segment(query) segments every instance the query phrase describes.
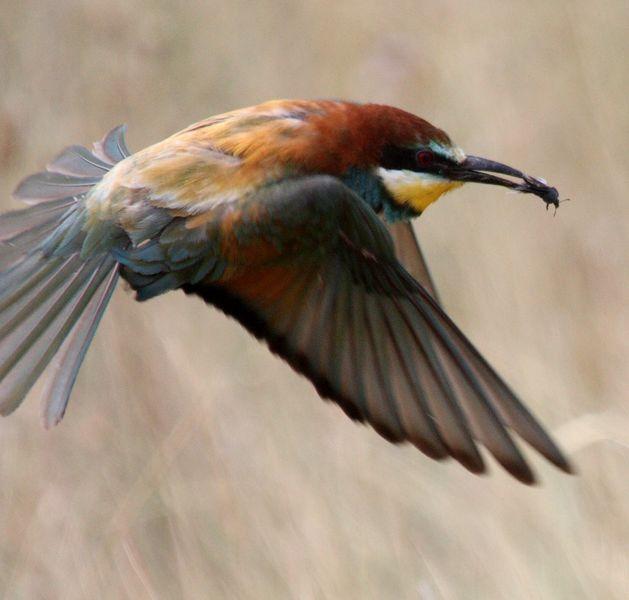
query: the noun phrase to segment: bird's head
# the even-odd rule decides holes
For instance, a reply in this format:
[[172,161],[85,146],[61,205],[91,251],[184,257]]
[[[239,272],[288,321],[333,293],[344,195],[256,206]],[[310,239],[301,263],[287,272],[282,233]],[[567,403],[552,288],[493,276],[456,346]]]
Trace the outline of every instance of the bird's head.
[[396,207],[404,212],[419,214],[445,193],[468,182],[473,182],[503,186],[516,191],[538,195],[548,205],[559,206],[557,190],[547,185],[545,181],[528,175],[514,168],[498,162],[467,154],[451,140],[446,133],[420,118],[395,108],[375,105],[364,105],[363,110],[372,113],[377,122],[372,125],[378,137],[374,141],[374,145],[379,148],[374,169]]
[[[467,182],[473,182],[503,186],[520,192],[536,194],[548,204],[559,204],[557,189],[547,186],[545,181],[530,176],[512,167],[490,160],[468,155],[450,139],[446,133],[425,120],[405,111],[385,105],[338,102],[323,102],[317,104],[318,109],[304,116],[304,143],[300,148],[301,159],[312,153],[315,163],[319,161],[319,167],[328,172],[362,169],[376,175],[388,194],[393,210],[388,211],[390,217],[419,214],[445,193]],[[318,135],[312,135],[314,129]]]

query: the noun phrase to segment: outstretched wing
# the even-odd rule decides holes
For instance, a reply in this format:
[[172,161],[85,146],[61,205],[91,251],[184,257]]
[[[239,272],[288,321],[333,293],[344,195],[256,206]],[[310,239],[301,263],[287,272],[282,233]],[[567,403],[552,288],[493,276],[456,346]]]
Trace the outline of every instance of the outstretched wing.
[[314,383],[321,396],[336,401],[351,418],[370,423],[381,435],[394,442],[408,441],[433,458],[452,456],[474,473],[486,469],[475,442],[483,443],[508,471],[523,482],[532,483],[534,476],[509,434],[512,429],[562,470],[571,469],[555,444],[429,294],[398,262],[390,235],[373,211],[337,179],[326,176],[311,176],[270,185],[238,202],[213,207],[212,214],[200,222],[180,217],[170,224],[161,236],[120,259],[126,265],[122,275],[131,280],[141,299],[175,287],[197,294],[241,322],[253,334],[266,341],[271,349]]
[[392,238],[394,244],[395,252],[399,262],[436,301],[441,304],[438,293],[429,269],[425,260],[411,222],[407,221],[399,221],[392,223],[386,223],[386,227]]

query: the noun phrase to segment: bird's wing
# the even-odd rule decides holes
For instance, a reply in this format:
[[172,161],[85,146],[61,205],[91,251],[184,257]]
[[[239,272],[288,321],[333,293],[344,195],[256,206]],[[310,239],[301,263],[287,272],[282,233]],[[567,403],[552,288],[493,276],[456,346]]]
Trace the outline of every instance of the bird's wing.
[[429,292],[434,300],[441,304],[438,293],[429,269],[425,260],[416,235],[416,234],[410,221],[398,221],[393,223],[386,223],[386,227],[390,234],[394,243],[395,253],[399,261],[402,265],[416,280],[425,290]]
[[270,185],[238,202],[213,207],[211,219],[177,218],[154,240],[120,257],[124,273],[143,299],[176,287],[198,295],[235,318],[314,384],[321,396],[336,401],[351,418],[370,423],[381,435],[395,442],[409,441],[433,458],[454,457],[470,470],[481,473],[485,467],[474,440],[482,442],[508,471],[524,482],[533,482],[534,476],[508,433],[513,429],[552,462],[564,470],[571,468],[554,443],[422,286],[398,263],[390,235],[373,211],[336,178],[313,175]]

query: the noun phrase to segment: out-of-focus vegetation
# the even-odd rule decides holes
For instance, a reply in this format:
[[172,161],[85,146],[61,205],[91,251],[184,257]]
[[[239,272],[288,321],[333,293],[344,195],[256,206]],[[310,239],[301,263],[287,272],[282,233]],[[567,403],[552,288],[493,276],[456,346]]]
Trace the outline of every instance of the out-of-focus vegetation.
[[129,145],[137,149],[207,115],[277,97],[335,97],[391,103],[420,114],[447,130],[462,147],[546,177],[570,199],[553,218],[538,199],[480,186],[459,190],[430,209],[417,224],[448,310],[561,441],[579,468],[579,477],[567,477],[533,457],[544,485],[529,490],[494,468],[490,477],[476,479],[454,464],[434,464],[409,447],[393,447],[318,399],[312,388],[227,319],[197,300],[175,293],[140,306],[120,288],[83,367],[65,421],[50,433],[40,429],[37,390],[15,415],[0,423],[0,597],[13,598],[440,599],[626,598],[629,591],[629,417],[628,389],[629,89],[629,4],[624,0],[600,2],[387,2],[368,0],[342,2],[97,0],[3,0],[0,9],[0,202],[4,208],[17,206],[8,196],[20,177],[38,169],[64,145],[90,142],[121,121],[129,123]]

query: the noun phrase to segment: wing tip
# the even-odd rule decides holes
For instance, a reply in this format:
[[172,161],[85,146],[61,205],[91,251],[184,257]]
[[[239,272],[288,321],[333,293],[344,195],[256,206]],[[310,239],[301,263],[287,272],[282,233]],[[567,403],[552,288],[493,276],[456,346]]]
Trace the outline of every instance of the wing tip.
[[509,474],[522,484],[529,486],[537,486],[539,483],[537,476],[528,464],[523,459],[521,462],[501,463],[501,464]]
[[[539,484],[538,477],[526,461],[523,458],[522,461],[509,461],[499,460],[499,462],[504,469],[517,480],[526,485],[535,486]],[[572,463],[557,449],[556,453],[549,455],[545,453],[543,455],[550,463],[567,475],[578,475],[578,471]]]
[[573,475],[578,474],[578,470],[575,467],[553,440],[544,430],[541,430],[544,435],[543,439],[544,443],[533,443],[527,439],[528,444],[533,448],[549,462],[566,474]]
[[[507,467],[503,465],[510,475],[522,483],[529,486],[536,486],[540,483],[537,476],[527,464],[525,469]],[[568,475],[574,476],[578,475],[578,470],[565,457],[561,456],[559,460],[549,460],[552,464],[564,473]]]
[[474,474],[478,475],[487,473],[487,468],[485,462],[479,452],[474,453],[470,453],[450,448],[450,455],[467,470]]
[[430,443],[426,440],[413,437],[406,440],[429,458],[438,461],[442,461],[450,458],[450,455],[445,447],[446,446]]
[[45,410],[41,416],[42,425],[46,431],[50,430],[61,422],[63,418],[64,414],[59,415],[55,414],[54,415],[48,414]]
[[563,472],[569,475],[578,475],[578,469],[561,453],[559,453],[558,456],[552,458],[547,456],[546,458],[554,465]]

